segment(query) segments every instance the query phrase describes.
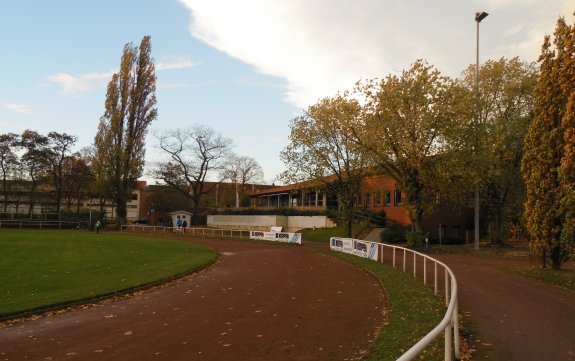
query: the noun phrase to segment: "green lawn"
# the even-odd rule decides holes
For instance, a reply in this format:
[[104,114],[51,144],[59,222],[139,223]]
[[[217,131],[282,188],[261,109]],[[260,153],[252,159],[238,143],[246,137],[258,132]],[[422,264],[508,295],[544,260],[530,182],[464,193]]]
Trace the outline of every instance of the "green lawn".
[[554,270],[550,268],[530,267],[510,267],[503,269],[508,273],[522,276],[534,279],[538,281],[561,287],[575,291],[575,269],[570,269]]
[[164,240],[119,234],[103,233],[98,234],[82,231],[50,231],[0,230],[0,316],[8,315],[113,293],[155,282],[198,269],[213,262],[217,257],[216,253],[204,247],[178,241]]

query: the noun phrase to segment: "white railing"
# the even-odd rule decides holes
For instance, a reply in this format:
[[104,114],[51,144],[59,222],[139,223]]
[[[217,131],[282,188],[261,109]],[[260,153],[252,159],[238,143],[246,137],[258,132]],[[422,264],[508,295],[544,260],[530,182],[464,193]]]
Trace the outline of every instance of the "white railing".
[[54,220],[0,220],[0,228],[4,228],[35,229],[64,229],[83,228],[87,226],[89,223],[84,221],[80,222],[62,221]]
[[250,238],[250,230],[244,230],[219,229],[209,228],[184,228],[173,227],[153,226],[132,224],[134,225],[122,225],[120,230],[128,230],[134,232],[139,231],[149,233],[168,233],[192,235],[198,235],[216,237],[225,237]]
[[[415,359],[423,350],[443,333],[444,337],[444,360],[451,361],[454,355],[456,359],[460,360],[457,284],[455,276],[449,267],[440,261],[421,253],[402,247],[392,245],[340,238],[330,238],[330,248],[366,257],[357,248],[356,244],[361,243],[378,248],[377,257],[367,257],[372,259],[376,259],[380,262],[387,260],[391,262],[394,268],[401,266],[404,273],[412,270],[414,278],[421,276],[424,285],[428,286],[428,273],[432,273],[434,294],[438,296],[442,282],[444,293],[446,309],[445,315],[438,325],[400,357],[397,361],[406,361]],[[391,249],[391,255],[386,255],[383,249]],[[443,281],[439,271],[438,267],[443,268]],[[432,270],[428,268],[428,263],[432,265]],[[334,241],[339,242],[336,247]]]

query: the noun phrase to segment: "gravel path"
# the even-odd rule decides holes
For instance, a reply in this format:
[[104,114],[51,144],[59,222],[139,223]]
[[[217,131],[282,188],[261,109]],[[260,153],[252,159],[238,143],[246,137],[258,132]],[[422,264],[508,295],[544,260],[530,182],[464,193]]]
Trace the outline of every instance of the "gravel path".
[[566,361],[575,360],[575,292],[546,284],[522,277],[503,273],[502,268],[510,266],[530,266],[530,262],[525,258],[512,259],[475,257],[468,255],[452,255],[433,256],[443,261],[453,270],[458,281],[460,312],[466,313],[465,319],[472,334],[471,338],[477,350],[473,357],[474,361],[484,359],[513,361]]

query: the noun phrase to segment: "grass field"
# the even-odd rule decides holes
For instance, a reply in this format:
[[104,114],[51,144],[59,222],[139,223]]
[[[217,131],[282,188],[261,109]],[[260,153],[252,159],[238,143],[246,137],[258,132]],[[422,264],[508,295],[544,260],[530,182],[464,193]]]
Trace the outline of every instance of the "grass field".
[[182,242],[106,233],[97,234],[83,231],[50,231],[0,230],[0,316],[8,315],[113,293],[148,284],[198,269],[214,261],[217,257],[216,253],[206,248]]
[[515,267],[509,267],[504,269],[507,273],[523,276],[534,279],[538,281],[557,286],[575,291],[575,269],[570,269],[554,270],[550,268],[530,267],[525,267],[521,268]]

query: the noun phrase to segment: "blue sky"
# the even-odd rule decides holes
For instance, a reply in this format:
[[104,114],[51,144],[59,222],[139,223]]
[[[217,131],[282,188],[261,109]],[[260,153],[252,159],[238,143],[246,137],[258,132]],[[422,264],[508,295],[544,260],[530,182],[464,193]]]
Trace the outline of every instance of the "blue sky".
[[[0,39],[2,57],[0,71],[0,134],[33,129],[45,134],[53,130],[79,136],[78,148],[92,143],[103,110],[107,83],[119,65],[124,43],[138,43],[144,35],[151,35],[158,80],[157,96],[159,116],[151,129],[164,129],[205,123],[233,140],[236,154],[254,157],[263,167],[266,180],[271,182],[284,168],[278,154],[287,144],[290,120],[319,99],[349,89],[361,78],[382,77],[405,69],[418,58],[423,58],[449,76],[458,76],[467,65],[475,62],[475,10],[491,13],[481,24],[481,60],[518,56],[527,61],[536,61],[544,34],[552,34],[557,17],[571,15],[575,9],[571,0],[364,0],[360,1],[344,0],[78,0],[1,0]],[[151,166],[161,158],[150,135],[147,147],[147,163]]]

